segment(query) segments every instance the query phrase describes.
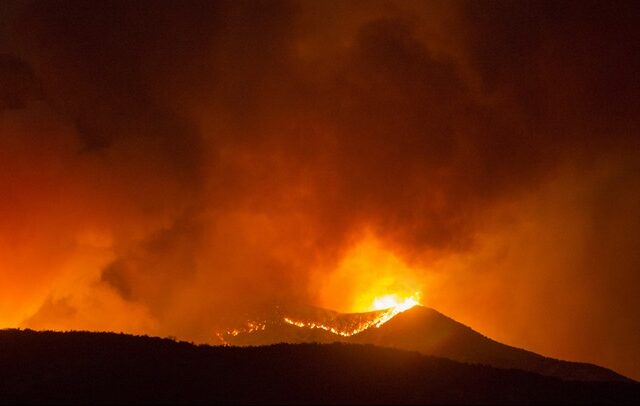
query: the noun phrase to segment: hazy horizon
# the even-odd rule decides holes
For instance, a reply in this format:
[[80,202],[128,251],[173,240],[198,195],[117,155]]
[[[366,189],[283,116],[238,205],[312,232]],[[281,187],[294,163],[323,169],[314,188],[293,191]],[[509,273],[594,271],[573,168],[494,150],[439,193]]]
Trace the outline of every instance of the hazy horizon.
[[0,2],[0,327],[121,331],[208,342],[218,327],[279,303],[301,303],[348,312],[365,311],[412,298],[496,340],[556,358],[595,363],[640,380],[640,134],[640,5],[632,1],[187,1],[51,1],[7,0]]

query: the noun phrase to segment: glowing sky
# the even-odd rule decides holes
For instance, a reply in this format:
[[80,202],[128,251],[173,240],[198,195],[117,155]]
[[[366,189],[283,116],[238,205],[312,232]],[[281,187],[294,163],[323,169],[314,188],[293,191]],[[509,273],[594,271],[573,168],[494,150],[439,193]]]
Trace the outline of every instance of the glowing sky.
[[418,293],[423,302],[495,339],[558,358],[595,362],[640,379],[640,267],[639,2],[545,1],[492,2],[466,1],[114,1],[23,1],[0,2],[0,327],[110,330],[173,336],[207,342],[214,326],[275,303],[307,303],[345,311],[366,311],[377,297],[396,294],[400,301]]

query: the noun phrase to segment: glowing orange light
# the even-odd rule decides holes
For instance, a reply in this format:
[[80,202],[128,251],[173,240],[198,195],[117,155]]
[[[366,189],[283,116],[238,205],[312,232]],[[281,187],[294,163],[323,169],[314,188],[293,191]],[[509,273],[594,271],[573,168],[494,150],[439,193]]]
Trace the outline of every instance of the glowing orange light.
[[378,328],[400,313],[410,309],[420,304],[417,299],[420,295],[416,294],[415,297],[409,297],[400,302],[397,299],[397,295],[387,295],[374,299],[374,307],[380,312],[376,317],[360,324],[354,328],[349,330],[344,330],[325,324],[313,322],[306,322],[293,320],[285,317],[283,321],[288,324],[301,328],[320,329],[345,337],[351,336],[373,327]]
[[398,295],[394,294],[386,295],[379,297],[375,298],[373,302],[372,310],[379,310],[395,308],[404,311],[409,309],[414,306],[419,304],[419,294],[416,293],[414,296],[408,297],[404,299],[399,299]]
[[390,309],[401,305],[408,308],[420,302],[419,293],[424,287],[424,280],[425,270],[406,263],[403,259],[387,247],[372,234],[366,234],[349,250],[345,254],[343,258],[334,270],[320,273],[316,285],[318,289],[318,302],[321,307],[337,310],[343,312],[353,312],[357,313]]

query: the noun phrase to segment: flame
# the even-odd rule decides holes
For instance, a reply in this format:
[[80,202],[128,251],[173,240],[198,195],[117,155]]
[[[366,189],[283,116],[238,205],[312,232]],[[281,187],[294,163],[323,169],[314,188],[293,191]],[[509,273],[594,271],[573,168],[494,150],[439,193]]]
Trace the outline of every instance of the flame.
[[[398,314],[408,310],[419,304],[419,295],[417,293],[400,301],[398,294],[390,294],[375,298],[373,302],[374,311],[368,313],[356,314],[362,317],[359,322],[346,325],[337,323],[331,324],[317,321],[303,320],[297,320],[293,317],[285,316],[280,320],[286,324],[301,328],[316,329],[323,330],[342,337],[349,337],[362,332],[370,328],[379,328]],[[260,322],[250,321],[243,327],[216,332],[215,334],[220,342],[224,345],[231,345],[230,340],[237,336],[266,330],[268,328],[267,321]]]
[[[275,323],[283,323],[300,328],[323,330],[341,337],[350,337],[371,328],[379,328],[397,315],[420,304],[420,293],[415,290],[419,288],[417,274],[421,270],[411,267],[391,251],[371,233],[367,233],[347,252],[335,271],[328,277],[323,273],[323,279],[318,281],[321,306],[360,316],[356,321],[345,323],[327,319],[321,320],[289,315],[279,315]],[[216,334],[220,341],[226,345],[239,335],[261,331],[268,327],[265,323],[247,322],[243,328],[227,330]]]
[[[408,297],[401,301],[396,301],[396,296],[391,294],[391,299],[389,299],[386,297],[374,300],[374,307],[377,305],[384,305],[386,309],[390,309],[397,312],[396,314],[410,309],[415,306],[420,305],[420,296],[417,292],[414,296]],[[391,306],[388,306],[388,302],[389,304],[391,300]]]
[[245,326],[241,328],[229,329],[225,331],[219,331],[214,333],[219,340],[223,345],[230,345],[227,339],[230,336],[235,337],[241,334],[248,334],[256,332],[266,330],[267,326],[266,322],[248,321]]
[[427,271],[416,264],[409,264],[382,241],[372,233],[365,233],[344,255],[333,271],[320,273],[315,284],[318,290],[317,302],[321,307],[333,309],[343,312],[359,313],[393,308],[410,299],[419,302],[419,297],[416,293],[426,288],[424,281]]
[[[401,308],[406,310],[420,303],[413,297],[409,297],[401,301],[398,299],[398,295],[394,294],[390,294],[375,298],[373,302],[372,310],[380,310],[392,308]],[[419,297],[419,295],[417,294],[414,296]]]
[[369,323],[365,323],[366,327],[362,328],[360,326],[353,330],[341,330],[331,326],[319,323],[314,322],[310,322],[296,321],[286,317],[282,320],[286,323],[300,328],[321,329],[344,337],[348,337],[358,333],[371,326]]
[[349,337],[373,327],[378,328],[386,323],[398,314],[408,310],[420,304],[418,300],[419,294],[407,298],[399,303],[397,295],[392,294],[390,295],[385,295],[374,300],[374,309],[380,311],[378,315],[370,320],[361,323],[352,329],[346,330],[342,330],[332,326],[323,324],[322,323],[298,321],[286,317],[282,320],[288,324],[302,328],[321,329],[340,336]]

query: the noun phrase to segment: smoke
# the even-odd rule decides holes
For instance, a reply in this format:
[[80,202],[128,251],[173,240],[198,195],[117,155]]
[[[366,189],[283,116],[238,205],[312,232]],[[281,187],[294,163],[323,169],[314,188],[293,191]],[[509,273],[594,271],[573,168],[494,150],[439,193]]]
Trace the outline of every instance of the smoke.
[[637,376],[638,300],[631,287],[637,285],[638,159],[638,11],[634,3],[564,2],[204,2],[35,2],[5,3],[0,38],[0,256],[0,323],[6,325],[121,330],[207,341],[215,327],[277,303],[344,303],[339,291],[320,291],[352,249],[370,237],[412,269],[426,302],[495,337],[556,356],[600,362]]

